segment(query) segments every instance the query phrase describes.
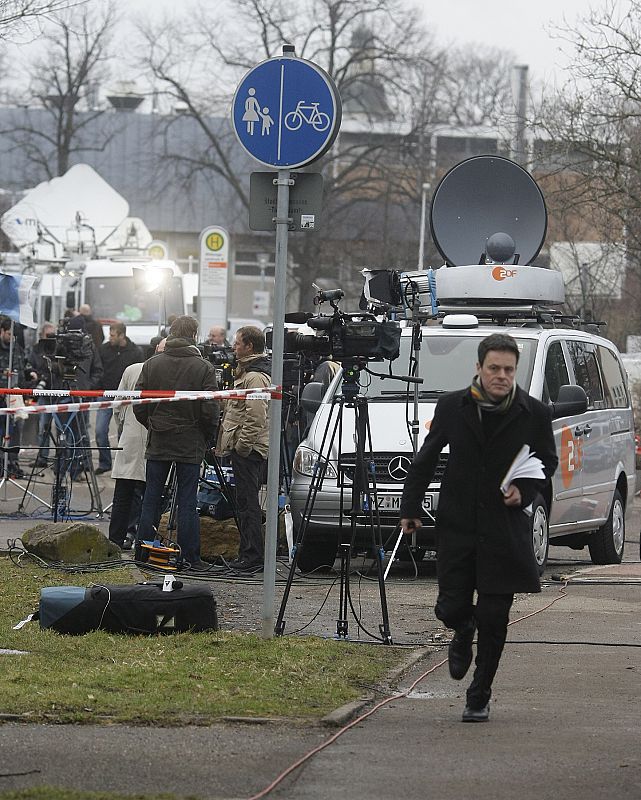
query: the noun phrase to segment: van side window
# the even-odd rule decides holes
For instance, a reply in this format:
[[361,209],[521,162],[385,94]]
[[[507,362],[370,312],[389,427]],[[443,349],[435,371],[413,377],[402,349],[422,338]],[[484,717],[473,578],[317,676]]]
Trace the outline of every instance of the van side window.
[[598,358],[604,382],[605,396],[607,407],[612,408],[626,408],[629,404],[629,398],[626,378],[622,366],[614,353],[607,348],[602,346],[598,346]]
[[597,358],[596,345],[581,341],[567,341],[568,347],[576,379],[576,383],[585,390],[588,400],[588,409],[601,409],[606,407]]
[[561,344],[562,343],[557,341],[552,343],[549,348],[546,357],[544,377],[543,402],[557,402],[560,386],[570,384],[570,380]]

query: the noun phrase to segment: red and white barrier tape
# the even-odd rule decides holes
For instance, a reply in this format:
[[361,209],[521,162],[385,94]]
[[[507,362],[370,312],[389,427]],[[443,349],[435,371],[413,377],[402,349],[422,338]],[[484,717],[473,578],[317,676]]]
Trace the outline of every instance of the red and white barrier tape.
[[[184,400],[231,400],[235,399],[258,400],[282,399],[282,390],[278,387],[266,387],[265,389],[225,390],[202,392],[176,391],[172,392],[148,391],[119,392],[115,390],[111,392],[98,392],[97,396],[107,397],[117,395],[119,399],[76,403],[61,403],[46,405],[25,406],[17,408],[0,408],[0,416],[20,414],[57,413],[65,413],[87,411],[162,402],[176,402]],[[17,390],[5,390],[4,394],[28,391],[54,391],[58,394],[57,390]],[[71,392],[67,391],[64,396],[70,396]]]
[[[190,398],[195,394],[195,390],[105,390],[101,389],[91,390],[47,389],[13,387],[15,388],[0,388],[0,395],[17,395],[39,397],[86,397],[115,399],[124,398],[128,399],[141,398],[171,398],[175,397]],[[280,389],[274,386],[270,386],[260,390],[254,389],[239,389],[219,390],[207,393],[212,395],[211,399],[236,399],[248,393],[259,391],[269,392],[273,395],[280,394]]]

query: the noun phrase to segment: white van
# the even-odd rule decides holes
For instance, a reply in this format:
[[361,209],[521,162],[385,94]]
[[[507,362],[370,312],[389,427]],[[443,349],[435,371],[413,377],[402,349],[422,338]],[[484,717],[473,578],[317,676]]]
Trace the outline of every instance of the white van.
[[[633,414],[626,373],[614,343],[591,331],[575,327],[568,319],[541,309],[539,303],[522,301],[535,273],[548,273],[549,281],[559,273],[528,267],[514,268],[510,290],[520,301],[518,305],[505,296],[492,302],[474,287],[475,276],[485,280],[491,267],[479,266],[437,270],[440,287],[446,286],[449,279],[465,285],[469,299],[448,311],[466,311],[465,315],[443,311],[437,323],[423,326],[417,375],[423,379],[418,392],[419,448],[430,425],[439,395],[468,386],[475,372],[478,343],[497,330],[515,337],[520,353],[516,382],[528,393],[552,406],[555,438],[560,464],[551,484],[533,505],[532,526],[533,551],[542,573],[550,544],[580,549],[587,546],[594,564],[620,563],[624,551],[626,510],[635,493],[635,451]],[[321,401],[311,383],[303,394],[303,406],[318,411],[294,458],[290,502],[296,530],[300,529],[306,508],[307,524],[298,564],[305,571],[333,563],[341,533],[349,535],[350,519],[339,513],[350,506],[355,461],[353,409],[344,406],[339,458],[338,436],[329,449],[330,431],[340,404],[331,402],[341,390],[342,379],[339,373]],[[398,533],[400,498],[412,456],[413,389],[386,374],[389,365],[373,362],[360,373],[360,394],[367,398],[378,506],[385,550],[391,550]],[[413,544],[413,556],[421,559],[427,550],[435,550],[434,524],[438,506],[440,480],[447,462],[447,451],[442,452],[434,479],[425,495],[423,524]],[[402,330],[400,357],[390,365],[394,374],[408,374],[412,328]],[[356,548],[372,548],[371,533],[359,519],[354,544]],[[309,488],[318,464],[327,459],[326,473],[310,505]]]

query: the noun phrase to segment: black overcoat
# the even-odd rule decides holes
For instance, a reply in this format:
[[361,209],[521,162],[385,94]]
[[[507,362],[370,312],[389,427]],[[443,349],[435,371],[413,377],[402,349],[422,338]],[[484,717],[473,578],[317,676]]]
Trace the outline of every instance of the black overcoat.
[[440,588],[465,588],[475,573],[475,589],[487,593],[540,592],[540,583],[533,551],[529,517],[524,511],[545,484],[544,480],[522,479],[515,481],[522,494],[522,507],[506,507],[499,487],[508,469],[524,443],[542,460],[548,481],[558,464],[549,408],[518,387],[510,410],[492,423],[493,433],[486,439],[476,403],[471,396],[469,388],[446,395],[438,401],[430,430],[408,473],[401,503],[401,518],[419,518],[423,515],[421,501],[434,473],[440,451],[449,444],[448,462],[442,479],[436,518],[438,549],[437,564]]

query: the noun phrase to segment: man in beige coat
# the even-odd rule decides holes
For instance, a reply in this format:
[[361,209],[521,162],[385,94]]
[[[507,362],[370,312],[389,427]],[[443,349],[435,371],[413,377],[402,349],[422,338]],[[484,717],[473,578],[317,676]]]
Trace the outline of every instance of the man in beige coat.
[[[265,463],[268,453],[269,431],[268,402],[264,400],[248,400],[241,399],[226,401],[218,438],[217,453],[222,456],[230,455],[236,488],[236,508],[240,531],[239,556],[229,565],[236,571],[248,573],[260,571],[263,565],[264,549],[262,530],[262,514],[259,501],[259,493],[262,482]],[[265,353],[265,336],[259,328],[252,326],[238,328],[233,344],[237,362],[234,378],[233,389],[258,389],[268,387],[271,382],[271,360]]]

